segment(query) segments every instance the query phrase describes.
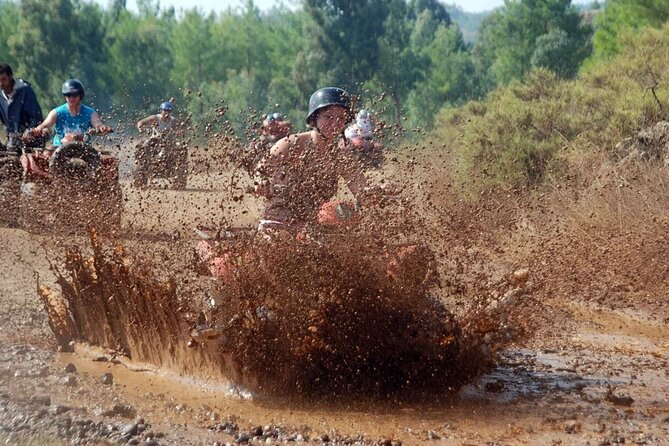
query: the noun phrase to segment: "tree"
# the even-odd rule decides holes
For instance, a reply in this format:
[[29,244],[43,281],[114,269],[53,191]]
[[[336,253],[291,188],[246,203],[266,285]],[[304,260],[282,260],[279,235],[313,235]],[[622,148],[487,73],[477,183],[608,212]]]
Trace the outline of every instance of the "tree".
[[587,54],[591,53],[591,46],[589,43],[584,46],[570,37],[564,30],[559,29],[551,31],[537,38],[536,47],[531,59],[531,65],[535,68],[542,67],[547,68],[563,78],[573,78],[577,73],[581,63]]
[[618,53],[620,49],[620,38],[623,33],[646,26],[661,27],[669,18],[669,0],[606,0],[604,11],[596,18],[596,31],[594,37],[594,48],[596,57],[607,57]]
[[411,123],[414,127],[431,128],[437,113],[444,105],[456,105],[471,97],[475,87],[475,69],[471,58],[466,48],[462,33],[457,26],[440,24],[437,29],[434,40],[424,51],[429,62],[427,71],[422,81],[418,83],[411,93],[409,99],[409,107],[411,119]]
[[[19,18],[19,9],[16,3],[4,0],[0,0],[0,42],[8,42],[11,36],[16,35]],[[16,71],[19,67],[18,59],[13,56],[8,45],[0,45],[0,61],[10,64]]]
[[348,86],[357,91],[363,83],[373,77],[378,66],[379,58],[379,44],[378,37],[384,34],[384,24],[388,15],[388,2],[381,0],[306,0],[304,4],[305,10],[313,21],[317,38],[309,41],[310,45],[306,51],[314,51],[313,45],[318,47],[328,56],[328,64],[334,75],[334,79],[337,84]]
[[[545,51],[547,43],[556,44],[556,37],[563,35],[555,32],[562,30],[575,48],[588,48],[588,42],[592,33],[591,27],[583,23],[579,13],[569,0],[505,0],[505,6],[484,22],[481,32],[481,39],[476,46],[478,71],[484,75],[491,75],[495,84],[506,84],[515,79],[520,79],[532,68],[532,57],[537,49],[537,42],[544,44],[543,54],[547,55],[551,51]],[[579,51],[570,64],[579,64],[588,55],[588,51]],[[549,36],[541,40],[537,40],[543,35]]]
[[390,2],[390,12],[384,24],[384,34],[378,38],[379,52],[378,68],[375,73],[375,90],[388,93],[393,105],[394,118],[397,124],[401,124],[402,114],[402,104],[406,102],[409,93],[421,76],[418,56],[411,45],[411,34],[413,22],[407,21],[408,10],[404,1]]
[[182,87],[197,88],[202,83],[214,81],[217,73],[216,52],[215,42],[212,38],[212,28],[214,21],[214,15],[204,17],[198,9],[192,9],[185,12],[182,18],[175,27],[171,37],[171,45],[174,56],[174,64],[172,72],[175,84]]
[[[38,0],[21,0],[17,31],[7,40],[12,56],[20,62],[23,71],[29,73],[36,90],[41,96],[49,98],[51,102],[60,101],[60,86],[66,78],[79,77],[92,92],[101,93],[107,84],[102,68],[107,58],[106,32],[103,23],[103,12],[96,4],[73,2],[69,0],[54,0],[49,2]],[[101,99],[106,94],[99,94]]]
[[113,78],[114,103],[130,110],[155,109],[155,103],[173,96],[174,88],[170,80],[170,74],[173,64],[173,54],[169,44],[169,38],[168,27],[158,18],[151,15],[146,16],[142,19],[125,11],[111,33],[110,62],[108,68]]

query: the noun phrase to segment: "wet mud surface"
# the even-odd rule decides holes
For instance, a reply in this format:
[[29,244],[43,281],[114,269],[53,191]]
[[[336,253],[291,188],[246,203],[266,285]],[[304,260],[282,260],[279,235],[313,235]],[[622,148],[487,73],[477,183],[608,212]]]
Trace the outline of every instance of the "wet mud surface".
[[[449,246],[449,255],[439,265],[445,283],[436,296],[459,318],[464,318],[473,299],[484,295],[494,300],[513,291],[513,270],[528,265],[532,279],[527,287],[527,317],[542,321],[532,334],[505,345],[492,369],[455,391],[437,390],[407,397],[322,394],[309,399],[253,397],[247,390],[213,373],[187,373],[169,365],[169,357],[163,366],[127,359],[111,351],[78,343],[73,352],[59,352],[37,291],[38,284],[58,288],[50,267],[64,268],[66,248],[75,245],[90,253],[87,238],[33,236],[19,229],[0,229],[0,439],[8,444],[81,444],[208,445],[232,443],[271,443],[416,444],[428,442],[457,445],[470,444],[669,444],[669,335],[665,289],[659,285],[626,287],[615,284],[606,293],[606,278],[568,257],[569,250],[587,249],[577,237],[558,239],[549,243],[532,227],[540,221],[532,212],[514,219],[531,223],[511,229],[494,225],[500,217],[484,210],[495,230],[481,231],[484,221],[460,223],[456,209],[450,223],[440,228],[440,235]],[[150,233],[158,228],[170,234],[167,239],[123,239],[124,248],[159,264],[171,261],[174,270],[186,270],[190,259],[174,256],[191,242],[183,227],[191,227],[208,217],[215,224],[236,201],[222,202],[217,189],[205,177],[193,179],[194,190],[184,192],[155,189],[135,192],[126,204],[127,219]],[[179,289],[202,290],[193,275],[175,276]],[[247,202],[249,211],[237,216],[243,223],[255,221],[258,203]],[[598,256],[595,268],[606,264],[606,256]],[[614,255],[625,253],[622,244],[615,244]],[[192,211],[172,211],[187,203]],[[558,252],[566,254],[563,260],[551,262]],[[472,278],[461,283],[452,278],[456,275]],[[259,358],[272,368],[272,358]],[[619,279],[625,274],[606,271]]]

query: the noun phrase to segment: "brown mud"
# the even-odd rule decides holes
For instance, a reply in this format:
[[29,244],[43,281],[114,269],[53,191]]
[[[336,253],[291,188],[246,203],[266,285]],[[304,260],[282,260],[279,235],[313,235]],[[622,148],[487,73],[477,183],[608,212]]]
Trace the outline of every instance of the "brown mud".
[[[209,345],[187,348],[190,329],[217,289],[186,271],[190,260],[185,258],[186,240],[124,242],[122,247],[100,240],[98,256],[85,239],[50,240],[17,230],[1,230],[2,317],[0,363],[0,435],[14,435],[13,439],[44,435],[90,444],[73,426],[95,426],[90,437],[122,444],[134,439],[149,444],[273,443],[291,441],[410,444],[437,441],[444,444],[667,444],[669,440],[669,343],[665,248],[666,221],[663,172],[656,166],[641,163],[628,166],[603,162],[605,168],[565,182],[565,186],[537,197],[522,191],[493,191],[474,203],[450,201],[446,195],[431,202],[410,200],[425,223],[415,230],[435,250],[442,285],[430,294],[439,300],[464,333],[473,329],[467,322],[478,306],[491,315],[504,298],[517,297],[522,304],[512,320],[526,320],[534,335],[507,340],[491,368],[456,392],[423,394],[410,398],[354,398],[341,391],[332,396],[315,393],[307,400],[253,398],[229,382],[230,369],[206,365],[210,354],[220,361],[220,352],[209,350]],[[96,305],[117,305],[109,289],[137,292],[121,302],[145,306],[141,316],[172,328],[171,338],[133,324],[131,307],[120,307],[106,326],[101,309],[88,323],[82,314],[75,327],[64,327],[65,340],[82,338],[82,331],[107,347],[102,354],[78,345],[74,353],[53,354],[54,342],[36,296],[34,271],[40,272],[40,282],[60,291],[51,277],[45,251],[67,281],[67,266],[88,281],[77,282],[96,287],[93,275],[111,280]],[[187,213],[174,212],[169,196],[180,197],[198,210],[221,198],[216,191],[194,191],[192,196],[170,191],[150,190],[130,197],[127,208],[154,212],[141,225],[179,230],[189,223]],[[426,173],[420,187],[404,188],[408,196],[445,182]],[[273,358],[257,354],[257,366],[270,370],[277,365]],[[230,217],[225,206],[217,210],[224,219],[253,218],[253,211]],[[63,366],[74,363],[76,382],[71,386]],[[266,302],[246,297],[250,309],[257,310]],[[124,424],[133,419],[143,426],[124,433]],[[100,384],[100,374],[111,372],[114,384]],[[85,287],[75,291],[82,299],[97,295]],[[51,397],[49,406],[37,407],[45,393]],[[132,343],[143,336],[150,337],[151,343]],[[122,276],[126,282],[120,287],[111,287]],[[296,281],[301,291],[313,284]],[[185,296],[192,307],[180,308]],[[183,312],[192,316],[181,320],[176,315]],[[140,195],[153,198],[148,202],[135,198]],[[164,435],[143,435],[146,429]],[[139,295],[153,296],[140,302]]]

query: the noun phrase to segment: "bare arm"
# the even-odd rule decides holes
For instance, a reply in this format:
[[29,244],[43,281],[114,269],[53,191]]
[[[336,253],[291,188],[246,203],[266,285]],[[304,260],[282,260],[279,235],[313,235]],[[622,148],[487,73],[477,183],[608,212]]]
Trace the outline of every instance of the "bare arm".
[[271,184],[277,184],[277,173],[280,169],[282,164],[289,152],[291,148],[297,141],[294,136],[289,136],[278,141],[270,150],[269,155],[261,160],[255,170],[254,179],[254,189],[256,194],[261,196],[268,197],[271,195]]
[[91,116],[91,124],[96,131],[96,132],[101,133],[108,133],[111,129],[112,128],[108,126],[103,123],[98,112],[94,112]]
[[158,120],[157,116],[155,115],[151,115],[137,122],[136,126],[139,131],[141,132],[143,127],[147,125],[149,125],[153,126],[157,124]]
[[36,133],[40,133],[40,134],[45,130],[47,130],[54,126],[57,121],[57,114],[55,110],[55,109],[50,111],[45,120],[34,129],[35,134]]

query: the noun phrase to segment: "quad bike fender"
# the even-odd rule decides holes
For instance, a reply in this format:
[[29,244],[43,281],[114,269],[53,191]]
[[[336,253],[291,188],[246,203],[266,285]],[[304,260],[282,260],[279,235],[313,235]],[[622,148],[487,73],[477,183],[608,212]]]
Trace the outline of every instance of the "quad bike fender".
[[25,181],[32,181],[38,179],[47,179],[49,176],[49,164],[50,152],[45,151],[41,152],[26,153],[20,156],[20,160],[24,174]]
[[217,247],[217,243],[210,240],[202,240],[196,245],[195,252],[196,256],[200,263],[202,265],[206,268],[211,276],[222,280],[226,282],[230,280],[234,271],[234,267],[230,254],[226,253],[215,255],[214,252]]

